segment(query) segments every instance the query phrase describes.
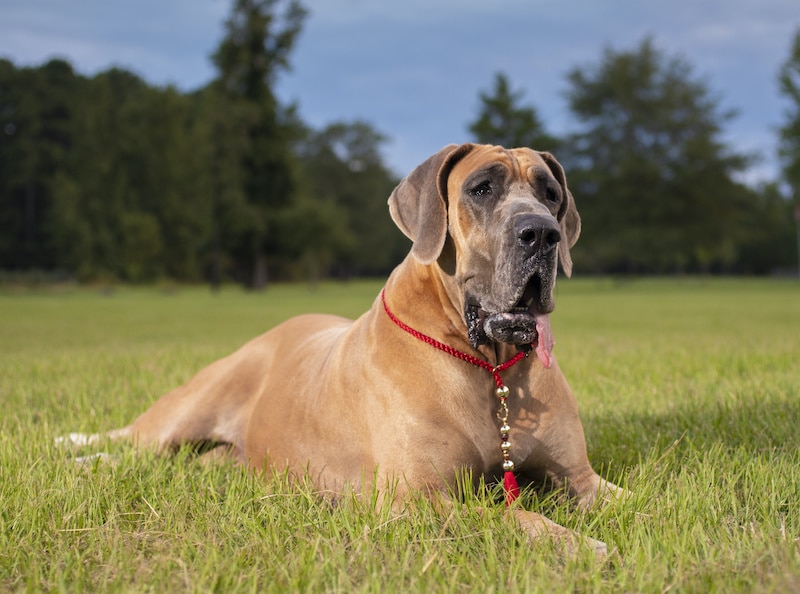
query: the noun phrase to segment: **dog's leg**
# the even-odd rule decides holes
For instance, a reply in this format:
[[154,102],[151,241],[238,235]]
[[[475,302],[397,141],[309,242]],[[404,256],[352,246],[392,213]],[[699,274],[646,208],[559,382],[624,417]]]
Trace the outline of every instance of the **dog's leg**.
[[559,546],[563,547],[568,555],[575,556],[584,546],[592,549],[598,558],[607,555],[607,545],[601,541],[581,535],[552,521],[538,513],[521,509],[511,508],[506,513],[532,541],[539,541],[549,537]]
[[630,492],[596,475],[596,480],[592,481],[592,487],[580,491],[570,488],[570,493],[574,498],[579,509],[583,510],[587,510],[591,508],[596,504],[600,502],[605,503],[609,503],[615,500],[624,499]]
[[[590,550],[599,558],[608,554],[608,548],[604,542],[584,536],[552,521],[541,514],[514,506],[505,509],[504,515],[506,520],[514,524],[514,528],[522,531],[532,543],[539,543],[549,538],[569,556],[573,557],[583,550]],[[448,510],[451,514],[456,506],[448,497],[440,496],[436,508],[442,518]],[[497,508],[485,508],[481,507],[475,511],[482,516],[488,513],[500,513]],[[466,508],[462,507],[462,512],[466,514]]]
[[[558,489],[564,486],[579,510],[588,510],[599,502],[610,502],[624,496],[626,491],[599,476],[593,469],[588,459],[583,428],[577,414],[577,408],[570,392],[565,390],[559,403],[561,407],[560,414],[549,419],[549,425],[539,433],[541,447],[532,451],[530,458],[523,463],[523,468],[530,470],[533,476],[546,475]],[[535,539],[547,534],[564,543],[569,551],[575,550],[578,543],[583,542],[593,547],[597,555],[607,554],[607,546],[600,541],[585,537],[558,525],[538,514],[521,510],[510,510],[526,533]]]
[[229,357],[219,360],[202,370],[186,384],[165,394],[128,426],[107,433],[91,434],[73,433],[57,439],[58,444],[80,446],[93,446],[104,441],[129,441],[138,447],[152,449],[158,452],[167,452],[185,445],[197,445],[201,451],[207,445],[228,445],[234,458],[244,459],[245,433],[251,409],[260,392],[264,376],[268,373],[273,351],[262,337],[251,342]]
[[91,434],[75,432],[55,438],[55,444],[61,446],[65,446],[84,447],[97,445],[105,441],[122,441],[130,438],[130,425],[122,428],[103,433],[99,433]]

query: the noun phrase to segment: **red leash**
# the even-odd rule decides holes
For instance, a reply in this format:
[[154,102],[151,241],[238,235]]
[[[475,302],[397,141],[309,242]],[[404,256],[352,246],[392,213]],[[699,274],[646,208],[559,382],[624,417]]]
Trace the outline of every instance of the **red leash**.
[[501,423],[500,433],[501,437],[501,448],[503,456],[504,482],[503,480],[506,504],[509,505],[518,498],[520,491],[514,473],[514,464],[510,457],[510,443],[508,439],[510,428],[507,422],[508,418],[507,399],[509,392],[499,373],[509,368],[527,356],[527,353],[521,351],[507,361],[495,367],[485,361],[467,353],[458,350],[416,330],[405,324],[390,311],[385,298],[385,290],[382,290],[381,297],[384,309],[389,318],[400,328],[414,337],[456,358],[486,370],[491,374],[497,387],[496,393],[501,403],[497,416]]

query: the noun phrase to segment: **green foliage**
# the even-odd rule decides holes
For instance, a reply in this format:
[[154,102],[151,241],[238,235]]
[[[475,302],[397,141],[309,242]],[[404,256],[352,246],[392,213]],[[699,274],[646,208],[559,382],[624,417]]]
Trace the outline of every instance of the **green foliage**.
[[493,94],[480,92],[481,107],[477,118],[469,126],[469,130],[477,142],[512,147],[527,147],[539,150],[555,151],[559,142],[547,133],[534,107],[526,107],[519,105],[523,92],[512,92],[507,76],[503,73],[496,73]]
[[226,24],[226,35],[213,57],[219,72],[219,89],[238,117],[235,126],[245,137],[247,144],[239,155],[244,197],[248,206],[250,223],[238,246],[238,259],[252,266],[251,284],[255,288],[263,288],[267,281],[267,255],[282,256],[282,243],[278,241],[281,210],[289,206],[295,189],[289,147],[293,130],[281,117],[281,110],[272,90],[277,74],[289,66],[288,56],[300,31],[306,12],[296,0],[290,0],[280,21],[274,12],[279,0],[237,0]]
[[379,147],[386,139],[364,122],[334,124],[321,131],[308,130],[297,118],[295,107],[280,104],[271,90],[277,76],[289,67],[289,55],[306,11],[296,2],[240,0],[226,23],[226,34],[213,58],[219,70],[219,78],[191,95],[151,86],[130,72],[116,68],[89,78],[76,74],[66,62],[55,60],[37,68],[20,68],[0,59],[0,257],[0,270],[62,270],[82,281],[151,282],[166,278],[182,281],[210,280],[215,287],[232,278],[250,286],[264,285],[268,267],[273,278],[321,277],[387,272],[403,255],[407,246],[390,222],[386,200],[394,184],[394,175],[384,166]]
[[721,139],[724,123],[734,115],[721,110],[704,82],[693,75],[690,65],[681,58],[668,58],[647,39],[633,52],[606,50],[598,65],[571,70],[568,97],[572,110],[583,126],[572,140],[574,164],[568,168],[583,220],[584,236],[576,254],[594,270],[677,272],[731,268],[739,256],[738,250],[749,229],[754,191],[735,180],[748,163],[748,158],[731,150]]
[[337,276],[349,276],[384,273],[403,258],[409,246],[388,215],[386,200],[396,184],[396,179],[383,163],[380,150],[386,139],[365,122],[357,121],[351,123],[335,122],[319,132],[310,132],[296,149],[301,165],[301,192],[309,221],[318,220],[319,229],[307,230],[308,236],[301,238],[298,248]]
[[208,195],[197,195],[194,179],[203,166],[188,139],[190,100],[173,89],[153,89],[127,71],[111,70],[90,80],[81,80],[84,97],[93,99],[88,108],[79,112],[72,122],[75,141],[62,169],[51,188],[56,243],[61,266],[76,271],[85,279],[108,276],[136,282],[153,280],[160,277],[198,278],[200,273],[197,252],[198,239],[208,235],[209,206]]
[[785,115],[786,121],[780,130],[780,142],[779,153],[784,165],[783,170],[784,178],[790,187],[796,204],[800,205],[800,27],[795,35],[789,56],[781,68],[779,76],[780,91],[790,103]]
[[[754,187],[741,182],[742,175],[756,156],[743,154],[723,141],[724,126],[736,114],[721,109],[719,101],[683,58],[666,56],[648,38],[630,52],[606,49],[598,63],[570,70],[567,97],[579,131],[561,139],[549,139],[532,107],[520,105],[522,92],[513,92],[505,74],[497,73],[493,95],[481,93],[481,112],[469,128],[477,141],[554,151],[564,165],[583,220],[582,237],[572,253],[578,270],[595,272],[636,273],[732,272],[763,273],[792,266],[794,249],[789,204],[774,183]],[[796,72],[792,60],[785,65],[781,79],[788,95],[798,97]],[[787,162],[786,176],[789,181],[793,154],[793,128],[789,123],[783,132],[783,153]]]
[[[36,271],[88,281],[150,282],[167,278],[182,281],[209,281],[216,287],[230,280],[261,287],[267,280],[384,274],[405,256],[409,244],[390,222],[385,202],[396,180],[380,154],[386,138],[364,121],[336,122],[314,131],[298,120],[296,105],[281,105],[272,91],[278,76],[285,71],[306,12],[295,0],[236,0],[214,59],[219,78],[193,93],[153,87],[130,72],[115,68],[87,79],[61,59],[33,68],[19,68],[0,58],[0,271]],[[741,178],[751,158],[722,141],[731,116],[684,59],[665,56],[648,38],[630,52],[606,50],[597,63],[571,70],[567,98],[580,127],[575,135],[553,138],[504,73],[497,73],[492,91],[480,93],[480,110],[469,128],[477,141],[555,151],[564,165],[583,220],[583,235],[573,252],[578,272],[730,272],[763,273],[796,265],[792,205],[784,195],[787,185],[796,193],[798,181],[798,40],[780,73],[781,90],[790,102],[780,146],[785,184],[746,185]]]
[[60,60],[53,60],[37,69],[17,69],[8,61],[0,59],[0,191],[0,265],[12,259],[18,262],[20,268],[52,268],[57,265],[56,250],[49,232],[54,223],[49,217],[53,201],[49,191],[49,182],[62,168],[74,141],[71,121],[77,109],[76,78],[70,65]]
[[302,311],[322,311],[353,317],[370,306],[381,283],[321,284],[314,293],[300,285],[277,285],[264,294],[225,286],[217,295],[205,290],[120,289],[110,296],[86,290],[0,294],[0,392],[5,411],[0,420],[0,591],[227,591],[470,592],[794,592],[800,588],[800,524],[795,506],[800,497],[800,407],[796,354],[800,351],[800,287],[797,283],[754,280],[654,280],[621,282],[600,278],[560,283],[553,323],[558,340],[556,355],[578,397],[591,460],[600,473],[629,487],[631,499],[582,513],[571,508],[558,493],[525,492],[521,504],[611,546],[612,554],[603,562],[584,554],[568,559],[549,542],[530,543],[504,520],[496,486],[465,494],[463,509],[443,513],[421,498],[399,513],[377,508],[373,497],[330,506],[311,484],[255,476],[232,466],[201,465],[188,451],[167,459],[137,453],[122,444],[107,449],[111,462],[74,463],[75,452],[54,447],[52,437],[71,431],[97,431],[126,423],[157,397],[262,331]]

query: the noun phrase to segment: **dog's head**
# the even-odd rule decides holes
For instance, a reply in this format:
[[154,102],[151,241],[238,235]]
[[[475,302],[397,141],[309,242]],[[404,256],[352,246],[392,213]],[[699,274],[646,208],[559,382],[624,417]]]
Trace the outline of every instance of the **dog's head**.
[[562,167],[551,154],[525,148],[507,149],[496,146],[465,144],[445,147],[412,171],[398,186],[389,198],[391,216],[397,225],[414,243],[410,253],[420,263],[440,266],[444,273],[452,276],[463,295],[465,321],[474,347],[492,341],[524,346],[534,343],[546,351],[549,364],[549,322],[547,316],[555,307],[553,294],[558,262],[567,276],[571,276],[572,264],[570,252],[580,233],[580,219]]

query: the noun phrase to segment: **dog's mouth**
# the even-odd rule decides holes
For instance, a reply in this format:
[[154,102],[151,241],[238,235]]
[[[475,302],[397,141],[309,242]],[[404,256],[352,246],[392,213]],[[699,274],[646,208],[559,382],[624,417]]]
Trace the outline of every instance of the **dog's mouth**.
[[475,301],[468,297],[465,309],[465,316],[471,342],[475,348],[491,341],[512,344],[523,350],[534,348],[538,358],[546,369],[552,366],[552,351],[555,344],[549,318],[550,305],[548,313],[542,311],[550,301],[549,296],[543,295],[543,290],[549,294],[549,288],[543,287],[540,275],[534,275],[526,284],[518,301],[508,311],[499,313],[488,313]]

